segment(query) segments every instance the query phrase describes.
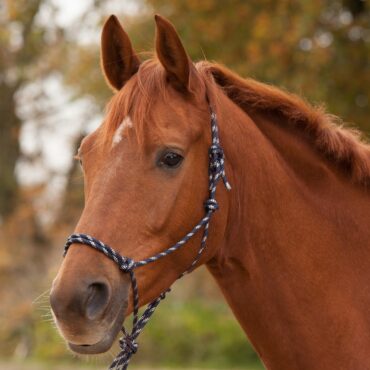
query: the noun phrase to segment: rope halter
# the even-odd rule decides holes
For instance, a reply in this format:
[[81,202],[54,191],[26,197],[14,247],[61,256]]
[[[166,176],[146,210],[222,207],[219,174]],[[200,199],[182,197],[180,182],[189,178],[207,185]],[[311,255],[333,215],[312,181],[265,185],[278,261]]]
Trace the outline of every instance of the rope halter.
[[137,268],[156,261],[178,250],[192,238],[199,231],[203,228],[203,234],[198,252],[190,266],[178,278],[178,279],[192,271],[198,262],[206,246],[209,230],[209,224],[213,213],[219,209],[219,205],[215,198],[216,189],[217,185],[221,178],[227,190],[231,190],[231,187],[227,179],[224,166],[225,162],[224,152],[220,144],[218,132],[217,118],[211,107],[211,129],[212,143],[209,149],[209,191],[208,198],[204,203],[205,214],[201,220],[194,226],[192,230],[176,243],[164,251],[146,259],[139,261],[135,261],[130,258],[122,256],[112,248],[101,241],[89,235],[83,234],[72,234],[68,238],[64,248],[64,256],[65,256],[71,244],[82,244],[87,245],[103,253],[109,258],[115,262],[124,273],[129,273],[131,281],[133,296],[133,324],[131,332],[127,333],[124,327],[122,328],[123,336],[119,341],[120,351],[109,368],[109,370],[127,370],[132,355],[136,353],[138,349],[137,338],[153,314],[158,305],[166,296],[170,289],[163,292],[153,301],[146,308],[140,318],[139,315],[139,294],[137,282],[134,271]]

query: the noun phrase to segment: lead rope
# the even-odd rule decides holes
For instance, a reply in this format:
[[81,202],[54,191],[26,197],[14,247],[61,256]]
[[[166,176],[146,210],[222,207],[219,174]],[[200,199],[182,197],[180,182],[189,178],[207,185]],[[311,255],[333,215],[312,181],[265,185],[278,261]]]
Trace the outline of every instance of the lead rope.
[[170,288],[161,293],[158,297],[150,303],[139,319],[139,295],[137,282],[134,271],[137,267],[144,266],[165,257],[179,249],[191,239],[199,230],[203,228],[203,234],[199,249],[195,258],[187,270],[182,273],[178,278],[179,279],[192,271],[198,262],[205,248],[209,232],[209,225],[212,215],[219,207],[215,197],[218,182],[222,179],[227,190],[232,190],[226,176],[224,165],[224,153],[220,145],[216,113],[211,110],[211,129],[212,143],[209,149],[209,195],[204,204],[205,212],[204,216],[193,229],[189,232],[178,242],[166,250],[146,259],[139,261],[135,261],[127,257],[123,257],[112,248],[95,238],[85,234],[72,234],[68,238],[64,248],[64,257],[71,245],[76,243],[90,246],[104,254],[115,262],[123,272],[129,273],[131,281],[133,296],[133,324],[131,332],[127,333],[124,327],[122,328],[123,336],[119,341],[121,350],[112,363],[108,370],[126,370],[133,354],[137,352],[138,346],[136,340],[139,335],[153,314],[159,304],[170,290]]

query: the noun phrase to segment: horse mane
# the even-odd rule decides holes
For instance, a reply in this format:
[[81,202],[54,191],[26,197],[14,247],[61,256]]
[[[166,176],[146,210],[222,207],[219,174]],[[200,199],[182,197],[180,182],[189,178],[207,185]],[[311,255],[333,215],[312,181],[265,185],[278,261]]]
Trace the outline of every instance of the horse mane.
[[[296,129],[302,133],[315,150],[349,177],[353,182],[366,186],[370,186],[370,146],[364,139],[358,130],[344,126],[342,122],[338,117],[326,113],[322,106],[314,107],[296,95],[284,91],[276,87],[262,83],[250,78],[244,79],[221,65],[207,61],[197,62],[196,67],[206,85],[208,90],[212,90],[214,95],[221,89],[224,94],[243,110],[247,113],[269,114],[280,118],[278,122]],[[100,137],[104,143],[110,142],[115,131],[127,114],[133,119],[137,140],[143,144],[145,135],[148,135],[148,121],[155,126],[156,133],[160,134],[161,129],[151,117],[151,105],[159,99],[166,101],[168,88],[165,72],[159,61],[155,59],[150,59],[141,64],[139,70],[126,84],[121,90],[116,93],[108,104],[106,118],[100,130]]]
[[352,181],[364,186],[370,186],[370,146],[365,140],[360,131],[353,128],[345,127],[342,121],[336,116],[326,113],[322,106],[314,107],[296,95],[284,91],[276,87],[262,83],[250,78],[244,79],[221,65],[208,62],[201,62],[197,64],[198,71],[206,78],[211,78],[234,103],[247,113],[259,113],[277,116],[281,124],[293,127],[302,133],[316,151],[352,179]]

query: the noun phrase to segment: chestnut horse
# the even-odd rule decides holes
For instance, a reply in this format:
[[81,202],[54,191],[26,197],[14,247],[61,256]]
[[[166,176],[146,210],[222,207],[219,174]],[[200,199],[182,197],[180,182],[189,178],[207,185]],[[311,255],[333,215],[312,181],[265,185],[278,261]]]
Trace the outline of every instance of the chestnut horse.
[[[85,180],[85,207],[75,231],[92,235],[112,246],[122,255],[139,261],[166,249],[189,231],[204,214],[203,203],[207,196],[208,166],[207,151],[211,141],[209,105],[217,112],[220,139],[225,152],[226,170],[233,189],[229,193],[221,185],[216,195],[220,208],[210,224],[208,246],[197,265],[205,264],[217,282],[240,324],[268,369],[344,369],[370,369],[370,201],[370,147],[359,139],[357,132],[336,125],[336,118],[308,104],[296,96],[250,79],[242,79],[225,68],[210,62],[192,63],[171,23],[156,15],[156,59],[141,62],[132,47],[128,37],[116,17],[111,16],[105,24],[102,35],[102,66],[108,83],[117,91],[108,106],[106,118],[101,126],[83,140],[77,156],[81,159]],[[118,269],[112,261],[88,246],[72,244],[54,281],[50,299],[58,328],[72,350],[79,353],[100,353],[109,349],[117,336],[125,316],[132,312],[129,276]],[[201,235],[196,235],[180,250],[156,262],[136,269],[141,305],[148,303],[169,287],[191,263],[198,251]]]

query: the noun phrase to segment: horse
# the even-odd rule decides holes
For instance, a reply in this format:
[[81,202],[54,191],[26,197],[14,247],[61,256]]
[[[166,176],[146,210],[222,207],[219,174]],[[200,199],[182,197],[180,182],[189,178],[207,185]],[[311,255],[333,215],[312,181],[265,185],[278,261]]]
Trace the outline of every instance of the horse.
[[[370,369],[370,198],[370,147],[356,130],[343,127],[340,120],[293,94],[248,78],[244,79],[219,64],[206,61],[192,63],[174,27],[166,18],[156,15],[156,56],[141,63],[118,19],[112,15],[104,24],[101,41],[101,63],[107,83],[115,92],[108,105],[104,121],[95,131],[84,138],[78,151],[84,175],[85,206],[74,232],[89,234],[113,246],[120,255],[137,260],[160,253],[188,232],[204,214],[203,204],[208,192],[208,148],[211,142],[210,106],[217,116],[220,143],[224,150],[225,168],[232,190],[219,186],[217,197],[219,209],[210,223],[207,246],[194,267],[205,265],[216,281],[235,316],[267,369],[273,370],[306,369]],[[97,250],[72,241],[52,286],[50,302],[59,331],[73,351],[84,354],[105,352],[111,347],[125,319],[134,309],[130,277]],[[191,264],[198,251],[202,235],[196,234],[179,250],[136,270],[139,307],[147,304],[164,292]]]

